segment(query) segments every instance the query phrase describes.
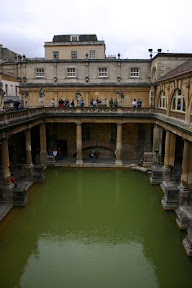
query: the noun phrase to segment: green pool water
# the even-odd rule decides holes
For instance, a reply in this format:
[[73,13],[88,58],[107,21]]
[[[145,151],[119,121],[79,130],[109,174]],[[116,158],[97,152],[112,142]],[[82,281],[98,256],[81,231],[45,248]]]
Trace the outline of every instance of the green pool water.
[[14,208],[0,224],[0,288],[7,288],[103,288],[154,288],[159,287],[163,288],[192,287],[192,259],[187,256],[182,245],[184,234],[180,232],[175,221],[175,214],[163,210],[160,203],[162,196],[161,190],[157,187],[150,185],[149,176],[139,172],[127,170],[97,169],[54,168],[46,171],[46,182],[32,185],[29,192],[29,204],[24,208]]

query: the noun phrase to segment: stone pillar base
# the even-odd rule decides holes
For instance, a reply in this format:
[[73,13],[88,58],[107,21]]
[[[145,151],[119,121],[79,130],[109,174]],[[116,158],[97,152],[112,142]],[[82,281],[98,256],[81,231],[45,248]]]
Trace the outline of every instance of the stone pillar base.
[[27,189],[28,191],[29,187],[34,183],[32,182],[25,182],[23,183],[13,190],[13,205],[16,206],[26,206],[28,202]]
[[183,245],[188,256],[192,256],[192,218],[189,222],[188,233],[184,239],[183,241]]
[[123,165],[122,160],[116,160],[115,162],[115,166],[118,167],[122,167]]
[[28,181],[32,181],[33,179],[33,173],[34,175],[33,170],[34,166],[32,162],[31,164],[27,164],[24,166],[25,170],[26,177],[25,181],[27,178]]
[[38,183],[39,182],[43,182],[45,181],[45,177],[44,172],[43,165],[39,164],[36,164],[33,168],[33,181]]
[[2,187],[2,194],[3,202],[12,202],[12,191],[14,186],[10,181],[9,183],[3,184]]
[[189,221],[192,217],[192,207],[191,205],[189,206],[181,206],[175,211],[176,213],[177,219],[176,217],[176,222],[180,230],[186,230],[188,227]]
[[52,167],[55,166],[56,160],[55,161],[55,156],[49,155],[48,154],[46,163],[48,167]]
[[162,183],[163,179],[163,167],[159,166],[153,166],[152,169],[152,176],[150,178],[150,183],[153,184],[158,185]]
[[160,186],[162,190],[164,193],[164,197],[161,201],[161,204],[164,210],[174,210],[178,208],[179,206],[179,187],[172,182],[170,181],[163,181],[163,182]]
[[190,201],[191,192],[191,188],[186,186],[183,186],[181,183],[180,188],[180,205],[188,205]]
[[82,167],[83,165],[83,160],[76,160],[76,167]]

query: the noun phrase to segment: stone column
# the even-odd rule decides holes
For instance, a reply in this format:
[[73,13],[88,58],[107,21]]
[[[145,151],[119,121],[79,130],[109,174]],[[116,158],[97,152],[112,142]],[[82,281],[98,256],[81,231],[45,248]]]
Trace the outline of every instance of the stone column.
[[186,140],[184,142],[183,156],[182,167],[181,183],[183,186],[187,186],[188,184],[188,178],[189,164],[189,160],[190,146],[190,142]]
[[2,144],[2,161],[3,171],[3,175],[4,183],[10,183],[10,174],[9,165],[10,167],[9,158],[8,143],[8,139],[4,138],[6,139],[3,139]]
[[117,123],[117,132],[116,147],[116,160],[115,164],[117,167],[121,167],[123,165],[122,162],[122,125],[121,123]]
[[191,188],[192,188],[192,144],[190,141],[190,147],[189,151],[190,149],[189,156],[189,162],[188,177],[188,183]]
[[176,140],[176,134],[175,134],[171,132],[169,133],[171,133],[170,136],[170,142],[169,157],[169,164],[170,166],[174,166],[175,162],[175,156]]
[[82,154],[82,124],[81,122],[77,122],[76,125],[76,143],[77,153],[76,166],[79,167],[83,165]]
[[170,167],[169,166],[170,147],[170,138],[171,132],[167,130],[166,132],[165,147],[164,165],[163,169],[164,173],[164,180],[166,181],[170,181],[171,171]]
[[47,152],[46,137],[46,124],[44,123],[40,125],[40,159],[41,163],[45,163],[47,159]]
[[26,166],[25,164],[27,180],[32,180],[33,174],[33,166],[34,166],[32,162],[31,145],[31,136],[30,129],[27,129],[25,132],[25,141],[26,157]]
[[2,142],[2,161],[3,173],[3,177],[4,183],[2,187],[2,196],[4,201],[9,201],[9,203],[12,199],[12,190],[13,186],[11,182],[11,178],[9,166],[10,166],[9,159],[8,141],[7,137],[6,139],[5,137]]
[[190,147],[190,142],[186,140],[184,140],[183,158],[182,165],[182,171],[180,189],[180,205],[188,205],[190,200],[190,191],[188,183],[188,176],[189,168],[191,165],[190,163],[189,165]]
[[30,129],[27,129],[25,132],[25,137],[26,153],[26,163],[27,165],[31,165],[32,163],[31,147],[31,138]]

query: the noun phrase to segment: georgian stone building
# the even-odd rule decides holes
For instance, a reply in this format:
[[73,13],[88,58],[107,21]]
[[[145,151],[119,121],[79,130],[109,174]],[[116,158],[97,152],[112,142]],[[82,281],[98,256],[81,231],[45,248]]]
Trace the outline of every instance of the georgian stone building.
[[[97,40],[96,35],[60,35],[54,37],[52,42],[45,42],[45,58],[39,58],[31,59],[19,56],[14,61],[4,62],[0,65],[1,73],[8,73],[15,76],[19,82],[19,93],[24,109],[13,112],[1,113],[0,118],[1,183],[1,200],[11,201],[11,193],[10,174],[16,165],[21,164],[27,177],[34,179],[33,168],[39,160],[42,165],[46,166],[50,164],[50,158],[47,154],[48,151],[61,147],[63,159],[70,159],[77,166],[85,166],[89,159],[90,151],[95,147],[98,155],[98,162],[108,159],[117,167],[123,167],[130,163],[137,163],[141,161],[146,165],[153,164],[151,183],[160,184],[165,194],[161,204],[165,210],[177,210],[177,223],[181,229],[188,229],[188,237],[184,245],[188,255],[192,255],[192,224],[187,216],[192,204],[192,82],[192,54],[164,53],[159,50],[155,56],[148,59],[121,59],[120,55],[108,57],[105,54],[105,42]],[[75,107],[58,107],[59,98],[65,99],[75,100]],[[139,98],[142,100],[142,107],[132,108],[132,101]],[[111,107],[103,104],[105,99],[109,101],[112,97],[118,103]],[[94,107],[90,107],[90,100],[92,99],[101,99],[101,103]],[[79,97],[84,99],[85,103],[84,107],[79,106]],[[54,97],[55,107],[51,107],[51,101]]]

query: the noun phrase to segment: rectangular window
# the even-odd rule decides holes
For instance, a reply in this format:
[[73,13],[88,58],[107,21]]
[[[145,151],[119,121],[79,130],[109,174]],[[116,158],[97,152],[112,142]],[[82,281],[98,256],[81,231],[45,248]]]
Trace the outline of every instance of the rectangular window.
[[77,51],[71,51],[71,59],[77,59]]
[[59,59],[59,51],[53,51],[53,59]]
[[43,68],[41,69],[36,69],[36,78],[40,78],[44,77],[44,69]]
[[131,68],[131,71],[130,76],[133,77],[139,77],[139,68]]
[[94,50],[90,50],[90,59],[96,59],[96,51]]
[[67,77],[76,77],[76,73],[75,68],[67,68]]
[[70,41],[76,42],[79,41],[79,36],[71,36],[70,39]]
[[99,77],[107,77],[108,76],[107,73],[107,68],[99,68]]

